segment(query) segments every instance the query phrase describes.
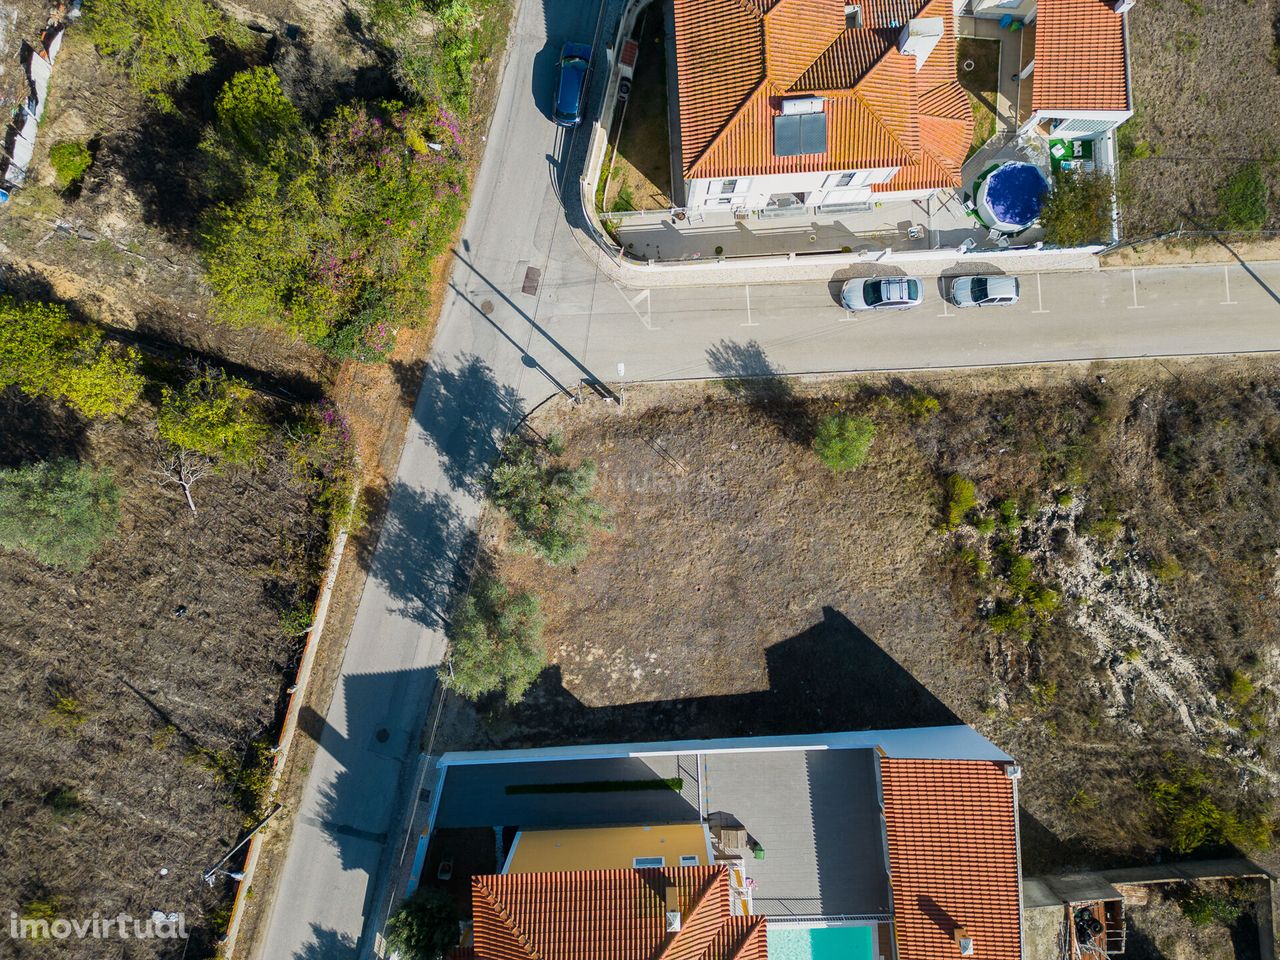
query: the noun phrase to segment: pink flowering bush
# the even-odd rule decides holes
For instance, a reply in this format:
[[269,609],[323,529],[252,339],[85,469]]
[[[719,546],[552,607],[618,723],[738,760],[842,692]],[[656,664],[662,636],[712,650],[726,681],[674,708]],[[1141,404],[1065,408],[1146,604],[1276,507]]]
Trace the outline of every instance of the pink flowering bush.
[[[384,361],[394,347],[396,329],[422,321],[428,304],[433,262],[446,248],[464,209],[465,176],[459,121],[444,107],[433,103],[410,108],[396,102],[342,107],[315,136],[304,128],[290,130],[290,148],[274,150],[265,161],[255,158],[254,176],[242,177],[244,195],[215,209],[203,232],[205,258],[220,317],[238,325],[279,325],[335,356],[367,362]],[[256,116],[264,115],[262,83],[254,86]]]

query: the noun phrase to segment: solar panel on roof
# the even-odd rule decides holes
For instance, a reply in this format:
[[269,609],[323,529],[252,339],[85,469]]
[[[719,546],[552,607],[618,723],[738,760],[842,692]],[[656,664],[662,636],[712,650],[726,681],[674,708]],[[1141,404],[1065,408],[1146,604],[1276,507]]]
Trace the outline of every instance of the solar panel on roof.
[[827,126],[825,113],[782,115],[774,118],[774,155],[779,156],[795,156],[807,154],[825,153],[827,148]]

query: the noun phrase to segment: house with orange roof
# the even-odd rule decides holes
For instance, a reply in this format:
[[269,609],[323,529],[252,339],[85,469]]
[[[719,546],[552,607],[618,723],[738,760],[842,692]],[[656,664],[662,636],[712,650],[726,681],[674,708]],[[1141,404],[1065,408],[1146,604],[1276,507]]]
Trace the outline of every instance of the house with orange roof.
[[668,12],[675,106],[670,112],[676,201],[690,211],[729,210],[745,218],[755,211],[864,210],[867,204],[929,197],[940,190],[969,189],[963,170],[973,135],[973,110],[957,75],[957,36],[975,36],[973,22],[993,19],[1022,51],[1015,76],[1001,79],[1018,85],[1009,133],[1060,141],[1101,138],[1132,115],[1125,11],[1133,0],[688,0],[671,0]]
[[437,763],[429,821],[414,862],[414,883],[446,887],[468,917],[457,960],[837,960],[1022,960],[1022,897],[1017,806],[1019,769],[1009,756],[966,725],[914,729],[443,754]]
[[672,116],[672,136],[685,208],[725,208],[738,211],[843,205],[927,196],[938,189],[958,186],[973,128],[972,110],[957,78],[954,0],[671,0],[677,107]]

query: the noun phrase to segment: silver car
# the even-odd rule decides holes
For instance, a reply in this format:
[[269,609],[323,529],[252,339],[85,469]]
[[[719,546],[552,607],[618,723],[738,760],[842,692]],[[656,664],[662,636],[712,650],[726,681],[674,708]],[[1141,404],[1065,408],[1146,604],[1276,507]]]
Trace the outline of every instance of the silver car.
[[845,308],[852,311],[906,309],[916,306],[922,302],[923,287],[919,279],[911,277],[880,277],[865,279],[857,278],[846,281],[841,292],[841,302]]
[[993,305],[1011,305],[1018,302],[1020,286],[1017,278],[1010,276],[972,276],[956,278],[950,289],[950,300],[957,307],[973,307]]

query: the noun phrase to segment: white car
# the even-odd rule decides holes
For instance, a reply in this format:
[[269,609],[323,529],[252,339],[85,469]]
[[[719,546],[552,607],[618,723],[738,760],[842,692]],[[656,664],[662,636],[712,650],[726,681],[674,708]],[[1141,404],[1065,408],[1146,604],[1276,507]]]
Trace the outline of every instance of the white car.
[[846,281],[841,292],[841,302],[846,309],[853,311],[888,309],[908,309],[922,303],[923,289],[921,281],[913,277],[879,277],[865,279],[857,278]]
[[957,278],[952,284],[950,291],[950,300],[957,307],[973,307],[993,305],[1011,305],[1018,302],[1020,286],[1017,278],[1010,276],[972,276]]

